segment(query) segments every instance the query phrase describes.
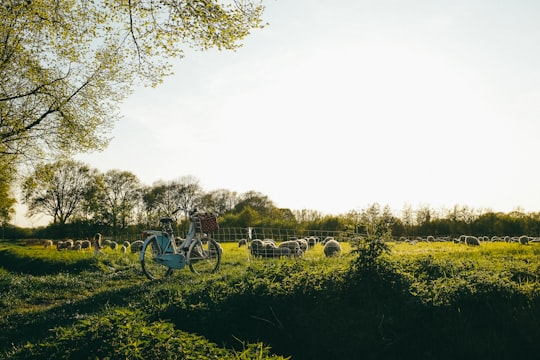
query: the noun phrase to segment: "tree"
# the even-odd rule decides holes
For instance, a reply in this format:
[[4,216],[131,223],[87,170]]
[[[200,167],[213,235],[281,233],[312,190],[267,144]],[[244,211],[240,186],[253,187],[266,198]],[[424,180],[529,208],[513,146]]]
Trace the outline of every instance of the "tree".
[[240,213],[245,207],[249,207],[259,213],[262,217],[269,215],[275,207],[273,203],[268,197],[259,192],[255,191],[249,191],[244,193],[239,196],[239,201],[233,210],[237,213]]
[[172,182],[166,183],[162,182],[158,182],[143,192],[143,199],[146,205],[147,211],[154,220],[161,216],[169,216],[178,206],[178,198],[176,186]]
[[381,210],[379,203],[375,203],[367,208],[362,210],[360,215],[360,219],[361,223],[369,236],[372,236],[376,238],[386,238],[391,236],[391,228],[394,222],[394,218],[388,206],[386,206]]
[[3,225],[9,221],[14,211],[13,207],[16,202],[16,200],[12,192],[12,185],[14,182],[14,175],[9,164],[4,161],[8,159],[0,157],[0,221]]
[[133,210],[137,207],[141,194],[141,189],[139,180],[133,173],[126,171],[114,170],[110,170],[99,176],[96,208],[97,216],[104,222],[111,226],[114,234],[116,234],[118,228],[126,228],[130,223]]
[[196,206],[200,204],[203,193],[199,181],[196,177],[192,176],[185,176],[171,182],[174,188],[176,193],[176,206],[181,208],[186,211],[186,217],[188,211]]
[[90,190],[92,184],[95,180],[95,170],[93,170],[87,165],[81,162],[69,160],[52,163],[39,164],[33,173],[25,179],[22,187],[23,201],[28,207],[28,215],[33,216],[40,213],[53,217],[53,223],[63,225],[72,217],[82,210],[82,205],[86,195]]
[[118,107],[136,83],[154,87],[173,71],[170,60],[183,57],[185,47],[205,50],[211,48],[233,50],[241,46],[240,41],[254,29],[263,27],[261,17],[264,7],[255,0],[237,0],[233,1],[205,0],[198,1],[186,0],[102,0],[98,1],[76,0],[1,0],[0,8],[0,162],[10,164],[10,172],[16,173],[22,160],[51,159],[76,153],[104,149],[110,140],[110,131],[118,117]]
[[0,4],[0,127],[0,155],[25,155],[33,157],[47,153],[96,150],[106,145],[108,138],[108,131],[117,117],[118,104],[128,93],[135,82],[156,87],[166,75],[171,75],[171,65],[167,60],[182,57],[186,46],[201,49],[215,48],[232,50],[241,46],[239,42],[253,29],[262,27],[261,18],[263,6],[252,1],[184,0],[138,0],[67,1],[53,0],[3,0]]
[[218,189],[205,193],[201,198],[201,205],[205,208],[214,212],[218,214],[224,214],[234,208],[238,202],[238,197],[236,192],[225,189]]

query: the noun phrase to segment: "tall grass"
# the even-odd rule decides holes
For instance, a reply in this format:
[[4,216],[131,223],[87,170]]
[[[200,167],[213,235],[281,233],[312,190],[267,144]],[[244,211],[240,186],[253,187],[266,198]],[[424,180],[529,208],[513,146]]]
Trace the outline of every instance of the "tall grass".
[[388,243],[389,251],[367,248],[357,253],[350,244],[342,244],[345,252],[338,258],[325,258],[320,244],[300,258],[260,259],[251,256],[246,248],[226,242],[220,273],[200,277],[186,269],[176,271],[171,278],[160,281],[147,281],[141,271],[136,254],[114,252],[109,249],[100,257],[90,252],[59,252],[38,247],[0,244],[0,304],[5,310],[0,317],[0,357],[8,359],[39,358],[184,358],[277,359],[288,357],[295,359],[403,359],[508,358],[533,359],[540,350],[540,304],[539,300],[540,246],[497,243],[471,247],[450,243],[419,243],[415,245]]

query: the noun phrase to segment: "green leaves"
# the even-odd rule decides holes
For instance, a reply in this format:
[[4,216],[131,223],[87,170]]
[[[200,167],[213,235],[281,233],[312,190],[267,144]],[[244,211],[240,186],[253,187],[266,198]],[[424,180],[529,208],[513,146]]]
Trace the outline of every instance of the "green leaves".
[[154,87],[171,73],[171,60],[182,57],[184,46],[206,49],[213,47],[232,50],[240,46],[239,42],[253,29],[261,27],[262,6],[250,1],[223,2],[211,0],[154,1],[150,0],[132,1],[107,0],[101,1],[73,0],[5,0],[0,3],[0,138],[0,157],[6,156],[21,161],[22,157],[32,159],[104,149],[110,139],[110,129],[118,118],[118,107],[137,82]]

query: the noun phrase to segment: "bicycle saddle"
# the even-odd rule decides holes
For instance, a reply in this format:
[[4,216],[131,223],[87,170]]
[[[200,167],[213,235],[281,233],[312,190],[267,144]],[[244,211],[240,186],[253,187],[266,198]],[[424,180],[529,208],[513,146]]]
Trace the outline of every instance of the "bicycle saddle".
[[174,220],[170,217],[163,217],[159,219],[160,223],[172,223]]

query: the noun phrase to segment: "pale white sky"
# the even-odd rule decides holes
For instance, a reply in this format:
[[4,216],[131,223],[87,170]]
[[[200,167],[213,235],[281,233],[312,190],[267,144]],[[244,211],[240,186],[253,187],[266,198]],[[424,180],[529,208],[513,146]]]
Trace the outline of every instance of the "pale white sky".
[[481,0],[454,1],[418,0],[341,0],[331,1],[293,0],[269,0],[264,18],[271,26],[253,32],[237,52],[190,52],[176,64],[175,74],[157,89],[139,89],[121,106],[122,120],[116,124],[111,144],[104,152],[76,157],[101,171],[116,169],[132,171],[145,184],[191,175],[199,179],[205,191],[224,188],[240,193],[254,189],[266,195],[281,208],[316,210],[333,215],[367,207],[375,202],[390,206],[398,215],[406,204],[415,208],[427,205],[437,210],[458,205],[508,212],[519,206],[526,211],[540,211],[539,171],[538,167],[540,120],[540,2],[535,0],[503,1]]

